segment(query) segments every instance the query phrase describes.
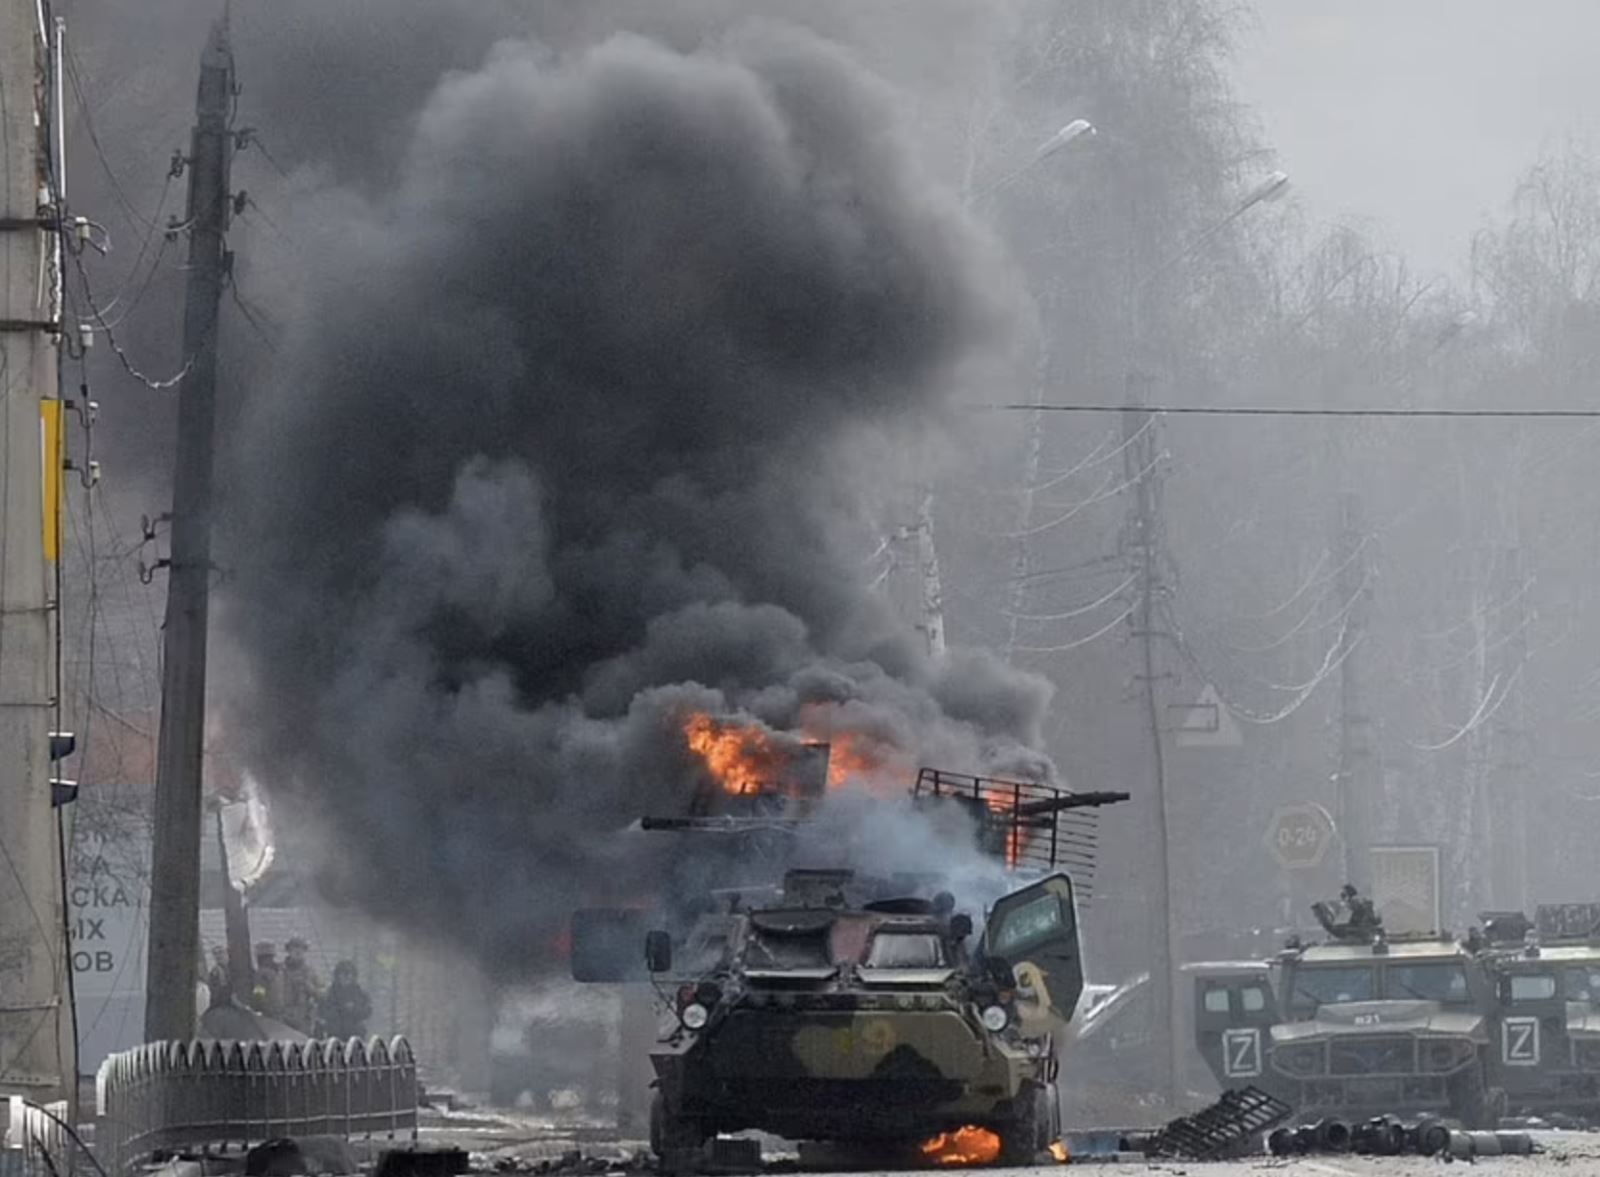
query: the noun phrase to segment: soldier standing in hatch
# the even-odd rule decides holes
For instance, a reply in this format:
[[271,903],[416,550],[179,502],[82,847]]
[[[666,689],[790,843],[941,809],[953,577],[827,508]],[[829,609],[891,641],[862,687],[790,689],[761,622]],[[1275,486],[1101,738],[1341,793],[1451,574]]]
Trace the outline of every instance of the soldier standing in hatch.
[[320,992],[320,985],[305,956],[308,945],[302,939],[294,938],[287,942],[282,978],[282,1018],[286,1024],[308,1035],[314,1031]]
[[320,1001],[320,1035],[335,1039],[366,1038],[367,1022],[371,1015],[372,1007],[370,997],[358,982],[356,965],[350,960],[340,960],[335,967],[332,984]]
[[276,959],[276,948],[271,942],[260,942],[256,947],[255,983],[252,992],[251,1006],[259,1014],[276,1020],[282,1018],[284,993],[282,971]]

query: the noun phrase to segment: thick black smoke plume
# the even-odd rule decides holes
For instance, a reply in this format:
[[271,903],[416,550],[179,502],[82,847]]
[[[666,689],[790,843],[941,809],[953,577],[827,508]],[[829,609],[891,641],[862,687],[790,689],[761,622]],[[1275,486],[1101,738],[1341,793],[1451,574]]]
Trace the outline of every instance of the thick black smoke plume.
[[695,767],[681,728],[689,711],[749,716],[782,731],[807,726],[858,732],[908,758],[962,768],[1033,768],[1047,686],[972,652],[930,663],[916,638],[863,583],[847,452],[856,438],[922,421],[973,356],[1003,340],[1009,281],[983,239],[907,158],[884,94],[840,52],[808,36],[767,27],[688,54],[625,35],[565,58],[524,42],[499,45],[481,70],[446,77],[421,111],[396,184],[380,197],[333,191],[314,199],[318,262],[302,279],[283,347],[236,440],[227,619],[250,664],[254,761],[264,780],[319,821],[344,881],[373,910],[461,940],[503,971],[526,967],[570,908],[601,890],[649,889],[636,860],[619,861],[611,834],[646,812],[681,812]]

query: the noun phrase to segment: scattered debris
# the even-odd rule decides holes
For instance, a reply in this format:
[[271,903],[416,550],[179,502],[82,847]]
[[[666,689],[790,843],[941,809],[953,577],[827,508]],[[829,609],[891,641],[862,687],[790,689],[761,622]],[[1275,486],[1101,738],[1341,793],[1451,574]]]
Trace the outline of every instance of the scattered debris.
[[249,1149],[244,1158],[245,1177],[316,1177],[320,1175],[350,1174],[359,1170],[349,1141],[328,1135],[268,1140]]
[[1537,1148],[1531,1136],[1527,1132],[1505,1131],[1450,1131],[1444,1155],[1446,1160],[1470,1160],[1478,1157],[1499,1156],[1524,1156],[1533,1154]]
[[1425,1118],[1408,1127],[1392,1117],[1376,1117],[1353,1126],[1336,1119],[1326,1119],[1314,1125],[1275,1129],[1268,1138],[1268,1147],[1273,1156],[1284,1157],[1309,1154],[1354,1152],[1362,1155],[1391,1156],[1412,1153],[1424,1156],[1443,1156],[1448,1160],[1492,1156],[1529,1155],[1537,1149],[1529,1133],[1509,1131],[1455,1131],[1434,1118]]
[[1261,1135],[1287,1119],[1293,1110],[1288,1104],[1255,1087],[1226,1091],[1216,1103],[1192,1115],[1174,1119],[1144,1142],[1143,1151],[1149,1156],[1196,1160],[1207,1160],[1239,1155],[1250,1150]]
[[420,1149],[419,1148],[385,1150],[380,1156],[373,1177],[455,1177],[470,1170],[469,1155],[464,1149],[454,1148]]

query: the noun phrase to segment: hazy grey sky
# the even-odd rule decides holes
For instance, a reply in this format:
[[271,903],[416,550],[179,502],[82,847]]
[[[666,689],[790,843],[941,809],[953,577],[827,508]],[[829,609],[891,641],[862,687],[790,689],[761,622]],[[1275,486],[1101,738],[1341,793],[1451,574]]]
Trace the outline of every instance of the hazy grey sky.
[[1573,132],[1591,140],[1600,124],[1600,0],[1254,0],[1259,19],[1244,39],[1237,61],[1238,96],[1254,108],[1313,222],[1358,222],[1428,271],[1456,271],[1471,233],[1506,203],[1517,177],[1544,147]]

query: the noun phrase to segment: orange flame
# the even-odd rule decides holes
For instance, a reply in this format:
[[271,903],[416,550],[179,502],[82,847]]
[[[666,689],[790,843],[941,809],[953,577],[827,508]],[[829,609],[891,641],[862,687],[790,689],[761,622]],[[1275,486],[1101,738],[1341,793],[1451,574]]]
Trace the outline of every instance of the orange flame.
[[829,746],[828,786],[832,789],[840,788],[853,779],[870,777],[879,772],[882,767],[880,759],[866,739],[849,733],[836,733],[828,740]]
[[726,792],[734,795],[755,794],[778,779],[783,765],[783,756],[775,746],[769,732],[757,727],[722,724],[707,713],[695,713],[685,722],[684,731],[688,747],[702,759],[707,769]]
[[1059,1164],[1066,1164],[1070,1162],[1070,1152],[1065,1143],[1060,1140],[1054,1140],[1047,1146],[1054,1161]]
[[[1019,864],[1023,848],[1023,829],[1021,825],[1012,821],[1006,835],[1005,859],[1007,867],[1016,868]],[[991,812],[1004,815],[1012,813],[1017,807],[1016,798],[1000,793],[990,793],[986,799],[986,803]]]
[[936,1164],[944,1166],[961,1166],[989,1164],[999,1159],[1001,1148],[1000,1136],[990,1131],[976,1126],[965,1126],[953,1132],[942,1133],[922,1143],[919,1148],[924,1157]]

